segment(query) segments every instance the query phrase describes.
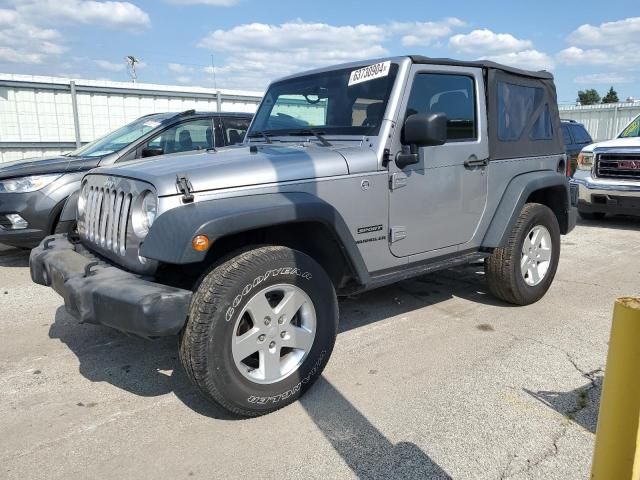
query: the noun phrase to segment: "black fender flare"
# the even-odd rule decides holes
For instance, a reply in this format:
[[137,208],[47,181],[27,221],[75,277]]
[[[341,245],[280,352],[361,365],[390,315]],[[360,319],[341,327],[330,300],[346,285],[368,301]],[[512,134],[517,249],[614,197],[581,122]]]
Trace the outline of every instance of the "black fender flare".
[[63,207],[59,218],[59,222],[63,222],[76,221],[77,217],[76,215],[77,209],[77,205],[80,191],[76,189],[66,200]]
[[[482,247],[497,248],[505,245],[507,240],[528,197],[535,191],[552,187],[563,187],[566,191],[566,206],[567,212],[570,208],[570,195],[568,178],[553,171],[543,172],[537,171],[523,174],[512,179],[504,193],[482,242]],[[562,225],[560,230],[565,230]]]
[[343,218],[332,205],[311,194],[299,192],[253,195],[203,201],[180,206],[167,211],[159,216],[154,222],[140,249],[140,254],[145,257],[165,263],[178,264],[198,263],[205,259],[207,253],[194,250],[191,243],[194,236],[202,234],[207,236],[212,243],[210,248],[215,248],[215,240],[225,236],[260,228],[299,222],[317,222],[325,225],[334,235],[359,282],[365,285],[369,277],[368,271],[357,246]]

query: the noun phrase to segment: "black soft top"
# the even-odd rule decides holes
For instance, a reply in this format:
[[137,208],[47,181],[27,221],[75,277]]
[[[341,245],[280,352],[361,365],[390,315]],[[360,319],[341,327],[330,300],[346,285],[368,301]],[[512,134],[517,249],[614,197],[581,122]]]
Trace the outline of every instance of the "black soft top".
[[553,80],[553,76],[551,73],[544,70],[538,71],[531,71],[508,66],[491,61],[486,60],[470,61],[464,61],[447,58],[434,58],[418,55],[411,55],[410,57],[414,63],[421,64],[446,65],[455,66],[474,67],[486,69],[500,70],[511,74],[525,77],[549,80]]

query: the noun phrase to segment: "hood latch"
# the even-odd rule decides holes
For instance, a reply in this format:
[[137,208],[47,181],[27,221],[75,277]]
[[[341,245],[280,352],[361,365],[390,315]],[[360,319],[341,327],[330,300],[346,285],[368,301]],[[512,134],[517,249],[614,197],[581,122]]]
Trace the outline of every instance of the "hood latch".
[[183,203],[189,203],[193,202],[194,198],[192,193],[193,187],[187,176],[183,174],[178,174],[176,180],[176,185],[179,192],[182,193],[182,197]]

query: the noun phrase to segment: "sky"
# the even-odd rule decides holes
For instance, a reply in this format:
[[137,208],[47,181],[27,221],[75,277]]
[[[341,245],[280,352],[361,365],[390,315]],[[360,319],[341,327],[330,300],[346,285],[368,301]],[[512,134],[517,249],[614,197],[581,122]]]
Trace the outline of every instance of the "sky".
[[129,81],[124,57],[132,55],[138,59],[138,82],[187,85],[263,91],[271,80],[295,72],[354,60],[410,54],[467,59],[485,58],[524,68],[549,70],[555,74],[559,103],[575,103],[577,91],[595,87],[602,96],[612,85],[621,99],[640,96],[640,8],[637,1],[547,0],[528,2],[485,0],[481,1],[381,0],[356,1],[250,0],[142,0],[118,1],[73,0],[0,0],[0,73],[10,73]]

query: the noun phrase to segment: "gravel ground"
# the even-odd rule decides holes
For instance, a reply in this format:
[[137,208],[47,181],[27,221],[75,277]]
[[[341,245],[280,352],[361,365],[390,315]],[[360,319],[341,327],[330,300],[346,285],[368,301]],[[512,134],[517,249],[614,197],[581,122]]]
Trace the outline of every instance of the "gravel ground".
[[556,280],[544,300],[527,307],[514,307],[498,302],[488,294],[479,265],[472,265],[422,277],[341,301],[341,329],[333,356],[322,378],[301,401],[274,414],[252,420],[236,420],[201,398],[189,384],[177,360],[175,337],[150,342],[96,326],[77,324],[64,310],[61,299],[52,290],[30,283],[27,253],[0,246],[0,478],[22,479],[123,478],[325,478],[588,479],[613,301],[618,296],[640,294],[640,257],[635,255],[640,219],[614,218],[599,222],[582,222],[571,235],[563,238],[561,262]]

